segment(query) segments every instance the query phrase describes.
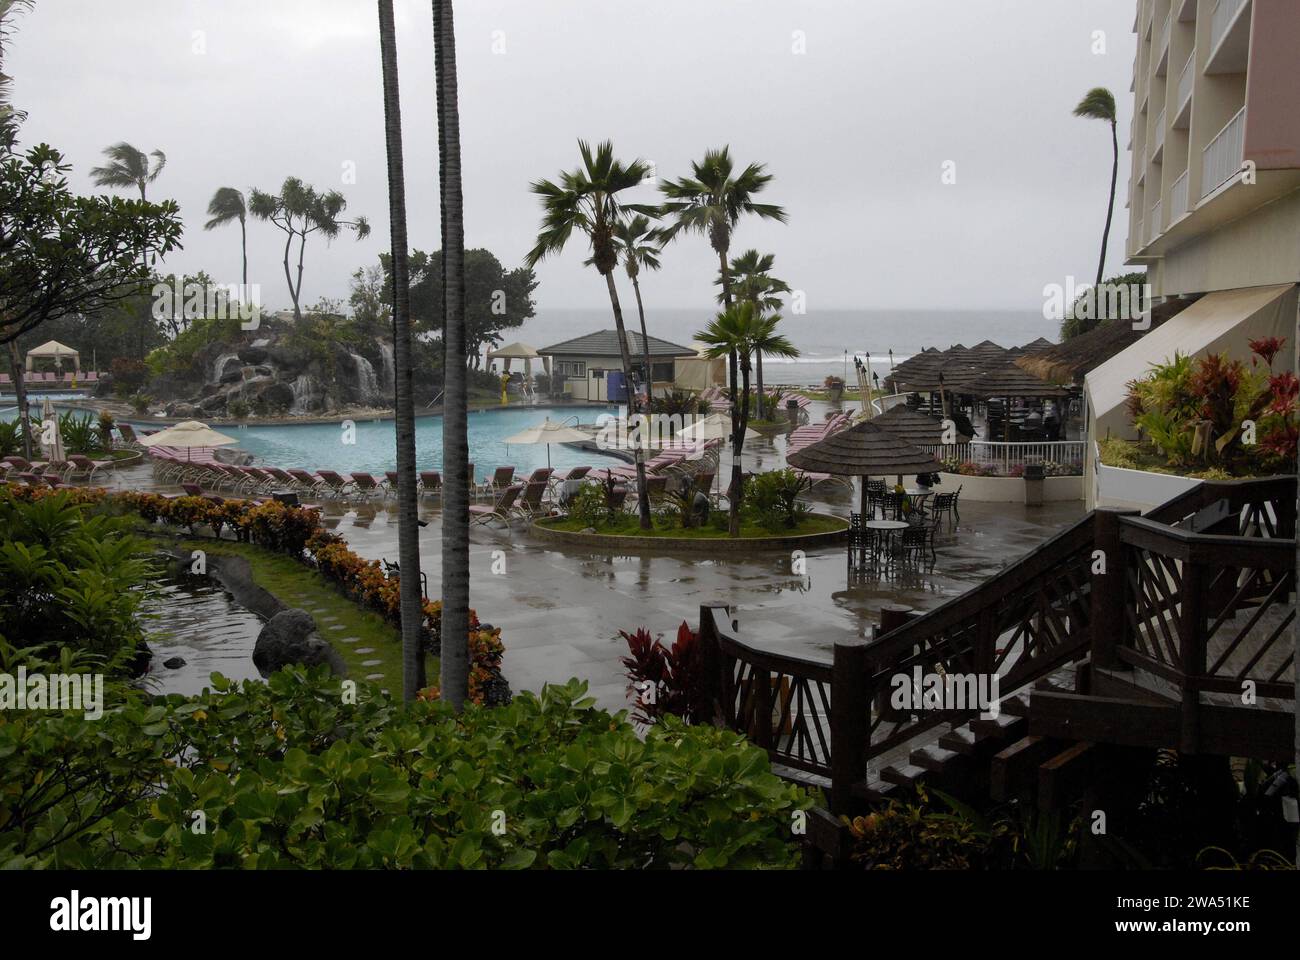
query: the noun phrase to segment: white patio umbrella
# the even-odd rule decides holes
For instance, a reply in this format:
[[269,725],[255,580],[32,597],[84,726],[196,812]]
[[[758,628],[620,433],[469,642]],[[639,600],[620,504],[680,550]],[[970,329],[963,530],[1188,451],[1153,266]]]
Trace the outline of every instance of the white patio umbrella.
[[51,400],[48,396],[43,399],[42,410],[42,440],[48,433],[52,436],[49,443],[41,443],[48,462],[60,462],[66,460],[66,455],[58,417]]
[[550,445],[554,443],[569,443],[587,441],[594,439],[590,433],[564,424],[551,421],[547,418],[543,423],[528,428],[504,440],[506,444],[522,444],[529,445],[543,443],[547,445],[548,469],[550,466]]
[[[730,413],[712,413],[695,421],[676,434],[676,438],[681,441],[692,443],[718,439],[730,439],[732,429]],[[761,434],[747,427],[744,438],[746,442],[761,438]]]
[[238,440],[224,435],[197,421],[185,421],[141,439],[140,443],[146,447],[167,446],[185,448],[189,460],[191,450],[195,448],[203,448],[235,444]]

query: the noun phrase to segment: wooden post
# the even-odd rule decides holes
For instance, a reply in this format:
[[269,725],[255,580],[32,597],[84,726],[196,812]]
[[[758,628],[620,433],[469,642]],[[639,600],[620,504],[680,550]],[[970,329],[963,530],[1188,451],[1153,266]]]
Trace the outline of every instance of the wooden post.
[[867,680],[869,665],[866,642],[857,639],[836,642],[834,646],[831,692],[831,812],[837,815],[850,814],[852,805],[852,787],[865,779],[870,730],[870,693]]
[[715,626],[714,611],[719,611],[724,618],[729,617],[729,608],[719,604],[703,604],[700,608],[700,622],[698,636],[703,652],[704,670],[710,703],[713,705],[713,723],[726,727],[730,726],[730,708],[728,702],[728,688],[724,674],[726,668]]
[[[1125,666],[1116,658],[1116,648],[1128,639],[1125,618],[1125,603],[1128,586],[1125,554],[1120,537],[1120,517],[1137,515],[1140,511],[1099,508],[1094,513],[1094,552],[1090,561],[1091,635],[1091,657],[1093,666],[1104,669],[1121,669]],[[1098,571],[1104,561],[1104,573]]]
[[1182,661],[1182,708],[1180,753],[1195,754],[1199,749],[1199,681],[1206,671],[1206,644],[1203,588],[1205,584],[1204,568],[1200,560],[1190,557],[1183,565],[1180,619],[1180,657]]
[[749,695],[746,699],[752,698],[753,712],[749,736],[757,745],[768,751],[772,749],[774,740],[773,731],[773,695],[772,675],[768,670],[755,667],[751,675]]
[[[888,604],[881,607],[880,636],[883,636],[915,619],[918,614],[910,607],[902,604]],[[888,685],[875,692],[875,708],[882,718],[894,722],[907,718],[890,704],[892,691]]]

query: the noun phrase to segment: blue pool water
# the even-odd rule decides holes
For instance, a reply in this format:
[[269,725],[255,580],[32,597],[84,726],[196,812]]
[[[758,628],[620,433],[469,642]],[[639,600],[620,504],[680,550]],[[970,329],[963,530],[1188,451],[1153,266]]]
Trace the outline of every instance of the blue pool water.
[[[356,470],[379,474],[395,468],[395,436],[393,420],[367,421],[355,421],[355,443],[346,445],[341,424],[220,425],[215,429],[238,440],[237,447],[253,455],[258,463],[284,468],[331,469],[346,474]],[[496,465],[515,465],[519,474],[547,465],[546,445],[505,445],[504,439],[549,419],[572,424],[577,416],[584,424],[592,424],[600,414],[617,412],[613,407],[533,407],[482,410],[468,414],[469,453],[479,479],[489,476]],[[417,466],[422,470],[442,468],[442,417],[418,417],[416,426]],[[561,469],[584,464],[597,465],[617,462],[595,451],[576,450],[560,445],[550,446],[551,465]]]

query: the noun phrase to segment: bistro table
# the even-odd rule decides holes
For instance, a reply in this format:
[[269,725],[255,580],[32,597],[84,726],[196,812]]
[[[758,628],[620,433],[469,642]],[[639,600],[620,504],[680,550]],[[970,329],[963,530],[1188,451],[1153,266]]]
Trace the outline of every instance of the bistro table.
[[923,516],[925,515],[925,504],[927,499],[935,494],[932,488],[920,488],[908,488],[903,491],[907,497],[912,507],[913,511]]
[[890,549],[895,533],[908,529],[910,525],[906,522],[893,520],[869,520],[862,524],[863,529],[873,533],[871,548],[873,564],[879,561],[883,554],[887,563],[891,553]]

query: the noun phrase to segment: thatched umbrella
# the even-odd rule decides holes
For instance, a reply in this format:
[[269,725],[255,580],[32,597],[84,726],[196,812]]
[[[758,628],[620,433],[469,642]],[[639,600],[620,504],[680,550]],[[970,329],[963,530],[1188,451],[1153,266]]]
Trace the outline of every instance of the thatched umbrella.
[[[1069,395],[1069,389],[1037,378],[1013,363],[1005,363],[984,370],[977,376],[962,383],[959,390],[962,394],[980,399],[1002,398],[1008,401],[1008,413],[1011,399],[1061,398]],[[1004,436],[1009,435],[1010,421],[1008,417]]]
[[[934,446],[943,445],[943,421],[930,415],[901,406],[896,406],[874,420],[875,424],[899,439],[917,446]],[[970,437],[958,435],[955,442],[962,443],[969,442]]]
[[[880,426],[883,417],[861,422],[847,429],[836,432],[821,440],[787,456],[788,465],[802,470],[839,476],[863,477],[897,475],[918,474],[938,472],[942,467],[934,456],[888,432]],[[867,490],[865,480],[862,485],[862,513],[866,513]]]
[[1040,337],[1019,348],[1022,354],[1032,354],[1055,347],[1055,343],[1043,337]]

